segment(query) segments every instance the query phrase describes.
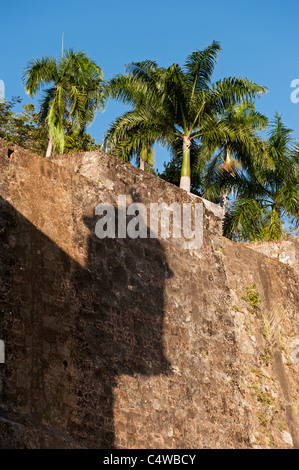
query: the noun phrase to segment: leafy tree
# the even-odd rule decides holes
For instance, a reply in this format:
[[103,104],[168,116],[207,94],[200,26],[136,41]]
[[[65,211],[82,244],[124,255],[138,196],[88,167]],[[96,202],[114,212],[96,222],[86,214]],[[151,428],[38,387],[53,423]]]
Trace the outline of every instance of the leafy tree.
[[9,102],[4,100],[0,100],[0,137],[8,141],[11,140],[10,137],[11,124],[12,120],[13,113],[12,109],[15,105],[15,104],[21,102],[20,98],[16,97],[18,98],[14,98]]
[[66,127],[65,139],[64,150],[65,153],[70,153],[83,152],[95,150],[100,149],[101,145],[96,143],[95,139],[94,139],[86,132],[81,132],[77,129],[73,129],[71,125],[68,124]]
[[64,130],[67,122],[71,123],[83,134],[87,126],[93,122],[97,110],[104,108],[104,87],[103,74],[101,68],[83,52],[76,52],[71,49],[58,59],[47,57],[31,60],[28,64],[22,79],[26,92],[34,98],[42,86],[47,86],[41,99],[40,122],[47,125],[49,136],[49,142],[46,156],[50,156],[54,144],[62,154],[64,147]]
[[[23,105],[22,112],[15,112],[14,107],[21,103],[21,99],[17,97],[8,102],[4,101],[0,101],[0,136],[7,141],[12,142],[20,146],[40,155],[45,155],[48,143],[48,131],[46,126],[40,123],[39,113],[37,113],[33,104]],[[81,132],[69,123],[67,123],[64,130],[64,141],[65,139],[64,150],[66,153],[70,153],[95,150],[101,148],[100,144],[96,144],[95,140],[86,132]]]
[[85,152],[95,150],[97,150],[101,148],[100,144],[96,144],[96,141],[89,134],[85,132],[82,135],[78,130],[74,130],[72,133],[65,135],[64,153],[70,153]]
[[188,56],[183,67],[174,64],[167,68],[159,68],[155,62],[147,61],[136,63],[131,63],[127,68],[128,75],[124,77],[118,77],[113,84],[111,96],[133,106],[133,109],[116,119],[110,128],[105,139],[105,144],[114,147],[120,145],[136,147],[144,142],[148,143],[159,142],[172,148],[180,141],[182,148],[182,159],[180,185],[183,189],[190,191],[190,153],[192,146],[217,141],[221,138],[225,140],[233,129],[219,118],[222,112],[228,105],[243,101],[248,101],[265,92],[266,88],[255,84],[247,79],[227,77],[212,84],[212,77],[221,47],[215,40],[211,45],[202,51],[196,51]]
[[14,143],[39,154],[44,154],[47,147],[47,129],[39,124],[39,116],[33,104],[23,105],[22,111],[18,113],[13,110],[15,106],[21,103],[21,100],[18,96],[9,101],[0,101],[0,136],[6,140]]

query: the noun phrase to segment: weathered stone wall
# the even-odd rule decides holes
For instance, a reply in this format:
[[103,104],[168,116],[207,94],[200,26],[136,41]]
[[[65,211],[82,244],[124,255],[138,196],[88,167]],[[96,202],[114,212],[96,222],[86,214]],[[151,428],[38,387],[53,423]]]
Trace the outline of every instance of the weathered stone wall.
[[250,243],[244,244],[248,247],[255,250],[268,256],[276,259],[283,263],[289,264],[291,266],[299,272],[299,250],[298,248],[299,240],[291,240],[287,241],[281,241],[258,243]]
[[110,447],[125,448],[202,448],[298,447],[298,367],[292,342],[298,338],[298,273],[291,267],[221,237],[221,220],[216,211],[206,206],[204,212],[204,239],[201,249],[187,251],[182,240],[144,239],[98,239],[95,235],[95,207],[101,202],[117,205],[118,195],[127,194],[127,202],[142,202],[148,206],[152,202],[197,202],[201,200],[157,178],[101,152],[95,152],[61,158],[44,159],[17,148],[12,155],[2,141],[0,149],[1,191],[0,209],[1,231],[1,313],[0,336],[6,343],[6,364],[0,364],[1,384],[0,427],[2,448]]

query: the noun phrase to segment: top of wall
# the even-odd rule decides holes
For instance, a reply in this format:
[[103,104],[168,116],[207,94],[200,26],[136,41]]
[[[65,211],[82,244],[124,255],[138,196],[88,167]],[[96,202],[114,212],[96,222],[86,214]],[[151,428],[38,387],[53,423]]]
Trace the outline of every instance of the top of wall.
[[158,177],[140,169],[100,150],[95,151],[53,156],[49,158],[44,158],[12,143],[8,143],[0,138],[0,157],[2,160],[2,167],[10,162],[14,162],[28,171],[33,162],[41,162],[48,167],[58,166],[69,173],[85,179],[99,193],[107,190],[116,196],[117,194],[131,196],[132,202],[142,202],[145,204],[152,202],[170,204],[174,202],[183,203],[193,203],[202,202],[205,209],[205,216],[209,221],[209,230],[218,235],[222,235],[222,222],[223,212],[222,208],[196,195],[188,193],[176,186]]
[[[129,173],[134,176],[138,184],[142,187],[157,187],[157,183],[162,191],[170,191],[177,195],[178,200],[181,199],[181,195],[183,190],[172,184],[163,180],[158,177],[140,169],[113,156],[108,154],[101,150],[86,152],[62,155],[56,155],[49,158],[49,160],[65,167],[76,173],[78,173],[95,182],[104,181],[106,187],[110,185],[113,190],[113,184],[110,177],[111,171],[120,169],[124,173]],[[223,215],[223,209],[219,206],[205,199],[193,194],[187,194],[194,202],[200,200],[207,210],[212,212],[217,218],[222,219]]]
[[[33,168],[39,161],[44,166],[53,168],[58,166],[61,170],[74,178],[82,178],[95,193],[105,198],[108,192],[116,200],[118,195],[126,194],[132,202],[142,202],[147,205],[151,202],[170,204],[174,202],[182,203],[191,202],[203,202],[205,209],[205,229],[219,236],[222,236],[222,223],[223,211],[221,207],[195,195],[190,194],[176,186],[100,150],[95,151],[53,156],[49,158],[44,158],[12,143],[8,143],[0,138],[0,155],[2,169],[11,163],[17,164],[20,172],[26,173],[31,169],[31,173],[36,172]],[[296,270],[299,270],[299,243],[295,241],[285,241],[281,242],[249,243],[241,244],[290,266]],[[55,171],[51,172],[53,178],[55,178]]]
[[269,257],[276,259],[281,262],[290,266],[299,271],[299,242],[296,240],[291,240],[289,241],[277,241],[273,242],[253,243],[245,243],[244,245]]

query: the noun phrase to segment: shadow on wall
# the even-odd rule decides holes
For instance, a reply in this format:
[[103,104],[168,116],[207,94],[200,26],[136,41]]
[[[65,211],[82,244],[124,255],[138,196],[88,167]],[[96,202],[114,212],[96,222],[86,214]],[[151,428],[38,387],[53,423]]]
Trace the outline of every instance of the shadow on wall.
[[[98,239],[95,234],[96,218],[85,218],[84,222],[90,231],[87,243],[83,239],[78,242],[88,253],[88,260],[84,269],[36,228],[1,197],[0,201],[1,243],[1,282],[0,286],[1,304],[1,317],[0,338],[6,342],[6,364],[1,366],[3,381],[2,402],[13,414],[15,420],[27,415],[36,422],[52,427],[54,435],[57,428],[84,447],[103,448],[112,448],[116,446],[114,434],[114,389],[117,385],[117,377],[124,374],[132,377],[136,374],[153,375],[171,373],[164,351],[163,333],[164,283],[166,278],[171,276],[163,248],[158,239]],[[36,439],[21,445],[42,448],[50,445],[40,432],[36,432]],[[14,447],[14,442],[4,441],[3,447]],[[53,440],[51,446],[60,446]]]

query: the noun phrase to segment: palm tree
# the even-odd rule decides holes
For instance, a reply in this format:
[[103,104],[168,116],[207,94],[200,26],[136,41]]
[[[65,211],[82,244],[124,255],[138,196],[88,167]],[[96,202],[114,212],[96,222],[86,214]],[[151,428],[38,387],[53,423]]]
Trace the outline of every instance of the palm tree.
[[[197,51],[188,56],[183,68],[176,63],[167,68],[159,68],[155,62],[146,61],[138,63],[132,63],[127,67],[126,88],[122,89],[123,81],[115,84],[119,87],[114,97],[134,106],[133,110],[124,114],[113,123],[106,136],[105,143],[127,141],[128,133],[131,133],[131,144],[136,141],[140,142],[141,134],[146,141],[162,143],[171,147],[180,141],[182,146],[182,159],[180,187],[190,192],[190,150],[192,146],[219,138],[225,138],[231,129],[227,124],[216,118],[227,106],[243,100],[248,101],[265,92],[266,88],[255,84],[248,79],[234,78],[225,78],[212,84],[211,80],[221,47],[218,42],[214,41],[211,45],[202,51]],[[138,100],[131,100],[132,90],[136,89]],[[132,129],[136,130],[132,137]]]
[[[115,125],[106,133],[104,140],[104,150],[125,161],[130,161],[135,159],[139,165],[140,169],[151,168],[154,163],[154,139],[148,139],[144,136],[142,127],[138,125],[133,125],[130,129],[126,128],[126,135],[122,137],[122,140],[116,138]],[[118,126],[118,119],[114,122]]]
[[220,192],[234,190],[235,198],[226,216],[224,228],[224,235],[230,238],[253,241],[264,240],[279,240],[283,233],[284,220],[298,226],[299,222],[299,142],[295,146],[292,139],[292,130],[285,126],[280,115],[276,114],[271,123],[270,131],[264,149],[266,155],[262,159],[260,155],[252,155],[246,166],[232,174],[220,172],[214,172],[214,190]]
[[29,61],[22,79],[27,94],[34,98],[43,85],[48,86],[44,91],[44,95],[41,100],[40,117],[41,123],[46,123],[49,131],[49,142],[46,157],[50,156],[54,145],[58,147],[59,151],[63,153],[64,141],[64,131],[66,123],[70,123],[83,134],[87,126],[93,122],[97,111],[104,108],[104,85],[102,69],[82,51],[75,52],[71,48],[62,55],[58,60],[52,57],[46,57]]
[[[219,200],[219,194],[213,194],[214,187],[211,182],[215,172],[220,171],[224,178],[226,173],[229,176],[233,176],[236,169],[246,166],[250,161],[252,153],[262,153],[264,149],[264,141],[256,132],[266,130],[268,122],[267,117],[256,110],[253,102],[246,103],[242,102],[233,105],[229,104],[222,112],[219,118],[223,125],[228,127],[229,131],[226,136],[222,135],[218,135],[209,142],[206,138],[205,146],[203,146],[201,158],[209,162],[205,170],[205,188],[204,196],[212,200],[214,195]],[[221,204],[225,213],[229,192],[227,189],[221,196]]]
[[[144,83],[136,78],[133,74],[126,75],[118,75],[109,81],[106,88],[106,93],[108,97],[121,101],[125,104],[133,106],[133,113],[129,112],[115,119],[109,130],[106,133],[103,140],[103,149],[126,161],[136,160],[139,164],[140,169],[144,170],[146,165],[150,168],[154,162],[154,147],[155,140],[152,136],[148,137],[144,131],[144,125],[146,122],[146,116],[144,112],[148,103],[149,94],[150,90],[146,88]],[[143,70],[150,75],[158,66],[153,62],[146,61],[136,64]]]

